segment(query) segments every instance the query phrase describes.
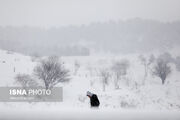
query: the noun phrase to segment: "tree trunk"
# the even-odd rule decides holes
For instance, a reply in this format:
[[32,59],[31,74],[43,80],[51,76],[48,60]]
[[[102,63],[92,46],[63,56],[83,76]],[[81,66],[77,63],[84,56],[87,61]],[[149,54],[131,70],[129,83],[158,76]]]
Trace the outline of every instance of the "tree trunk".
[[165,79],[162,79],[162,83],[164,86],[165,80]]
[[45,83],[45,86],[46,90],[49,89],[49,85],[46,81]]

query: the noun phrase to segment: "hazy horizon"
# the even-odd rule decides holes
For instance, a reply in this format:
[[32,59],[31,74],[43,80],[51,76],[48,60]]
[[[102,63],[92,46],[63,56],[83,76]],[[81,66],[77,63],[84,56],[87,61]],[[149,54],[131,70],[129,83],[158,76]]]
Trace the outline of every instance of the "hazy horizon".
[[0,0],[0,48],[24,53],[30,55],[34,54],[45,55],[89,55],[94,51],[101,51],[115,53],[124,53],[122,54],[133,53],[148,52],[154,50],[167,50],[180,45],[179,39],[180,29],[180,0],[105,0]]
[[0,48],[13,51],[20,52],[30,55],[34,54],[45,55],[69,55],[67,56],[76,55],[90,55],[94,51],[98,52],[99,51],[110,52],[115,54],[118,53],[124,54],[131,53],[140,53],[144,52],[144,53],[156,50],[166,51],[180,45],[179,39],[180,29],[180,22],[166,23],[148,20],[138,19],[131,19],[133,20],[126,21],[112,22],[114,21],[103,23],[96,23],[88,25],[80,26],[74,26],[60,27],[48,29],[44,29],[31,27],[0,27]]

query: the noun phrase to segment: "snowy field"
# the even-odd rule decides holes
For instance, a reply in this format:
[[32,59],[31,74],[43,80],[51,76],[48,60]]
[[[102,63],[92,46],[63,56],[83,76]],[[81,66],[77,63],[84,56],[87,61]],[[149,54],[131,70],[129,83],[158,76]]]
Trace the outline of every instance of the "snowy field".
[[[153,76],[149,73],[143,86],[142,84],[144,77],[144,69],[136,54],[131,55],[125,55],[119,56],[111,55],[105,56],[97,55],[99,56],[77,57],[61,57],[65,67],[70,70],[70,76],[71,80],[67,83],[60,83],[56,86],[63,86],[63,102],[49,103],[16,103],[0,102],[0,108],[1,114],[0,119],[15,119],[19,120],[20,118],[25,119],[70,119],[109,119],[113,117],[113,120],[118,119],[132,119],[136,120],[145,119],[150,120],[154,119],[171,120],[179,120],[180,118],[180,75],[173,64],[171,65],[172,69],[172,73],[167,79],[164,85],[161,84],[161,80],[157,77]],[[33,70],[40,58],[35,58],[28,56],[23,55],[16,53],[10,53],[1,49],[0,54],[0,86],[10,87],[11,86],[16,86],[15,80],[15,76],[20,73],[32,74]],[[122,59],[126,59],[130,61],[130,66],[128,70],[127,75],[123,76],[119,82],[119,89],[114,89],[113,77],[109,81],[109,83],[106,87],[105,91],[103,90],[102,81],[101,77],[98,74],[98,70],[102,68],[112,66],[113,61],[117,61]],[[97,94],[101,103],[99,109],[90,109],[89,100],[86,95],[86,91],[88,90],[93,92]],[[77,61],[80,66],[76,72],[75,64]]]

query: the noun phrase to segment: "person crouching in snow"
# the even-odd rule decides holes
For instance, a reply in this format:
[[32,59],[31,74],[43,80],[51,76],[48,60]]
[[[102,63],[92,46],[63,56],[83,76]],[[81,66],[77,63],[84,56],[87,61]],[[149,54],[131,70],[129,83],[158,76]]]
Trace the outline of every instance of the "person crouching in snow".
[[99,107],[100,103],[96,94],[90,93],[92,92],[87,91],[87,95],[90,99],[90,100],[91,107]]

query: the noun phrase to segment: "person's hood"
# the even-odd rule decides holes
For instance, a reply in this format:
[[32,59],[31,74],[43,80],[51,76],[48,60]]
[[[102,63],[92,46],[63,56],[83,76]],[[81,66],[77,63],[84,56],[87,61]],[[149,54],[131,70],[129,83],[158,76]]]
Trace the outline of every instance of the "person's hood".
[[88,91],[87,92],[87,96],[93,97],[91,96],[94,94]]

